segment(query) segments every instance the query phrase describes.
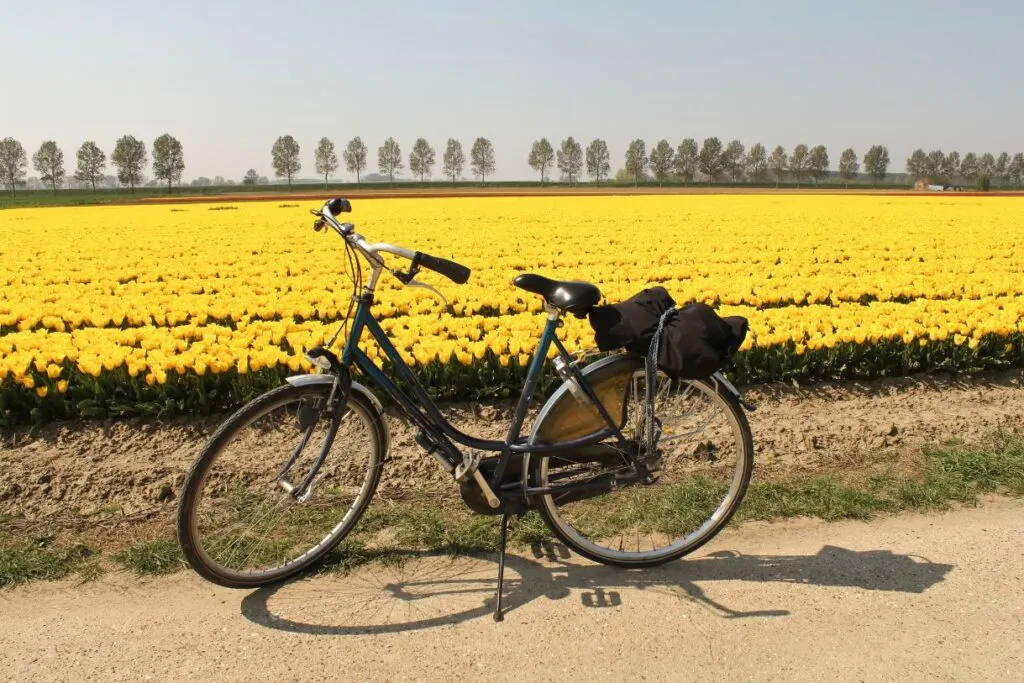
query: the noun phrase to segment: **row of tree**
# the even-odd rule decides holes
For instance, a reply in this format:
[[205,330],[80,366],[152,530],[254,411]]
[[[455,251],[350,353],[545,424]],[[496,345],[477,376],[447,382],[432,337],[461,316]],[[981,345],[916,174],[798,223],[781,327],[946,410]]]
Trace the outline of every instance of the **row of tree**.
[[[292,180],[301,169],[300,146],[290,134],[278,138],[272,147],[272,166],[277,177],[287,179],[289,186]],[[469,156],[472,173],[483,182],[494,172],[496,164],[492,143],[486,138],[478,136],[472,145]],[[410,172],[422,181],[431,174],[436,161],[436,151],[425,138],[418,138],[414,144],[408,160]],[[377,151],[378,170],[393,182],[396,173],[405,168],[399,143],[390,136]],[[340,166],[334,142],[323,136],[315,149],[315,166],[317,174],[323,176],[325,185]],[[346,170],[356,175],[357,183],[361,181],[362,172],[367,168],[369,151],[365,143],[357,136],[349,141],[342,153]],[[466,157],[460,140],[449,138],[442,156],[442,168],[444,176],[455,182],[462,174],[465,166]],[[256,171],[250,168],[242,182],[253,185]]]
[[[799,184],[809,178],[816,183],[831,173],[828,149],[823,145],[799,144],[789,153],[780,145],[770,152],[759,142],[747,149],[739,139],[724,143],[717,137],[706,138],[700,146],[694,138],[686,138],[676,148],[663,138],[648,152],[644,140],[635,138],[626,149],[623,166],[615,179],[639,184],[642,180],[695,182],[698,178],[710,183],[722,180],[763,182],[771,177],[777,185],[788,178]],[[1020,185],[1024,179],[1024,153],[983,154],[916,150],[907,158],[906,169],[911,178],[952,185],[959,180],[987,187],[991,181]],[[546,137],[533,141],[527,162],[540,175],[541,184],[547,182],[551,169],[557,167],[562,179],[574,185],[584,173],[597,183],[607,179],[612,171],[608,145],[601,139],[595,139],[585,148],[570,135],[555,149]],[[342,162],[359,183],[369,163],[369,150],[359,136],[349,140],[339,159],[334,143],[327,137],[321,138],[315,150],[315,169],[327,184]],[[128,134],[117,140],[110,158],[120,183],[133,189],[141,184],[148,159],[145,143]],[[180,181],[185,167],[182,143],[167,133],[152,142],[152,169],[156,181],[165,181],[169,188]],[[24,180],[28,157],[20,142],[8,137],[0,141],[0,183],[14,191]],[[31,159],[42,180],[55,191],[66,179],[63,152],[54,141],[44,141]],[[291,183],[301,169],[300,145],[290,134],[277,138],[270,151],[275,176]],[[74,178],[95,188],[107,164],[106,154],[91,140],[79,148]],[[487,138],[477,137],[468,155],[471,173],[482,182],[494,173],[496,165],[493,146]],[[422,182],[434,172],[436,151],[425,138],[417,138],[408,159],[408,170]],[[406,167],[398,141],[390,137],[377,149],[377,168],[393,182],[396,174]],[[467,160],[460,140],[449,138],[441,159],[442,173],[454,183],[461,177]],[[863,155],[863,171],[876,184],[889,174],[890,158],[887,147],[875,144]],[[861,160],[851,147],[841,152],[836,175],[846,183],[861,174]],[[243,180],[244,185],[266,183],[267,179],[250,168]]]
[[985,187],[993,181],[1009,184],[1019,185],[1024,179],[1024,153],[1017,153],[1012,157],[1005,151],[997,157],[990,153],[979,155],[968,153],[962,157],[956,150],[945,155],[940,149],[926,153],[923,149],[916,149],[907,160],[907,172],[916,179],[927,179],[936,183],[955,183],[959,178],[969,183],[978,183]]
[[[110,160],[116,168],[118,181],[134,190],[141,183],[148,160],[146,144],[130,135],[125,135],[116,141]],[[185,167],[182,143],[169,134],[163,134],[154,140],[152,151],[152,170],[156,179],[166,181],[169,188],[180,181]],[[9,137],[0,141],[0,184],[9,187],[13,193],[24,181],[27,164],[27,155],[20,142]],[[50,185],[54,191],[64,182],[66,175],[64,153],[53,140],[43,142],[32,157],[33,166],[40,175],[43,182]],[[95,191],[97,181],[102,181],[107,163],[107,156],[94,141],[86,141],[78,150],[74,177],[81,182],[90,184]]]

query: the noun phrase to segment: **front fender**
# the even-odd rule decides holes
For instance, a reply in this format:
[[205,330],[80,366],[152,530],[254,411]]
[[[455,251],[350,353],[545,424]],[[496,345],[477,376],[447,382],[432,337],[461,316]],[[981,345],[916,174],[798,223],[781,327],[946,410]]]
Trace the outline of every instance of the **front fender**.
[[[351,385],[351,392],[358,394],[366,400],[377,410],[384,432],[384,453],[385,459],[390,452],[390,431],[388,422],[385,415],[381,401],[366,386],[352,380]],[[294,386],[298,387],[316,385],[332,385],[335,380],[335,375],[328,373],[319,374],[313,373],[286,377],[285,381]]]

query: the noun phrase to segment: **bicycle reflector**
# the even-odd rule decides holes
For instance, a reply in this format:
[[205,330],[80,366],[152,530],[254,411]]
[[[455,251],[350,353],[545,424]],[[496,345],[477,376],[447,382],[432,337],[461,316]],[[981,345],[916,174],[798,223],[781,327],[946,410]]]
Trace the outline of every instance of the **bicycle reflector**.
[[336,370],[340,367],[340,363],[335,354],[329,350],[322,347],[315,347],[304,353],[305,358],[324,371]]

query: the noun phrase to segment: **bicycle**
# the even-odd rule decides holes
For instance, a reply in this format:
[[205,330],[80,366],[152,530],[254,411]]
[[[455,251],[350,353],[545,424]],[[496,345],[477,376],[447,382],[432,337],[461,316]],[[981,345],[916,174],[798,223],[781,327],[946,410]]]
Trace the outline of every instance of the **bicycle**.
[[[354,293],[343,326],[328,343],[304,353],[317,370],[287,378],[285,383],[257,397],[230,416],[210,438],[188,474],[179,503],[176,532],[189,565],[206,580],[230,588],[252,588],[280,582],[310,568],[346,538],[361,519],[375,493],[390,446],[390,434],[380,399],[353,377],[355,371],[372,382],[418,430],[415,441],[452,475],[467,506],[475,513],[501,515],[495,620],[501,620],[505,557],[510,519],[536,510],[555,537],[591,561],[626,567],[651,567],[688,555],[714,537],[729,521],[745,495],[753,465],[752,435],[743,408],[754,409],[719,371],[704,380],[671,380],[659,370],[648,375],[644,355],[620,350],[583,365],[592,354],[571,355],[556,335],[566,313],[582,318],[601,300],[599,288],[583,281],[555,281],[533,274],[521,274],[512,281],[519,288],[542,297],[546,320],[504,441],[480,439],[459,431],[442,414],[369,310],[381,275],[386,270],[404,285],[439,291],[415,277],[424,267],[462,285],[471,271],[457,262],[385,243],[370,243],[337,217],[352,210],[350,202],[335,197],[313,212],[317,232],[332,230],[344,239]],[[527,437],[521,432],[552,344],[556,352],[551,362],[563,382],[544,403]],[[408,392],[400,388],[359,346],[364,331],[371,336]],[[329,348],[352,321],[340,358]],[[392,268],[384,261],[385,254],[409,260],[408,269]],[[336,454],[338,446],[359,449],[353,458]],[[370,264],[369,281],[364,283],[360,257]],[[225,507],[205,517],[207,503]],[[227,456],[235,444],[241,447],[236,460]],[[286,521],[297,522],[292,530],[277,528]],[[282,432],[297,425],[298,432],[291,438]],[[682,439],[697,436],[696,444],[685,445]],[[651,402],[658,417],[649,422]],[[716,412],[707,418],[701,408]]]

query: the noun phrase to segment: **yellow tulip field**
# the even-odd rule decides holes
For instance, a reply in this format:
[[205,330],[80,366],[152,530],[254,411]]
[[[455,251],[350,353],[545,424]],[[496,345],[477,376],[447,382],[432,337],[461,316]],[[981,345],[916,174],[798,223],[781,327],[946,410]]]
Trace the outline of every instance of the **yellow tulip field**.
[[[422,289],[406,288],[385,274],[373,309],[396,345],[439,399],[514,395],[543,324],[540,298],[512,287],[511,278],[522,272],[595,282],[610,303],[657,283],[667,288],[679,304],[704,300],[724,314],[748,317],[751,331],[729,374],[739,382],[867,377],[937,370],[968,370],[1021,364],[1024,317],[1024,200],[1012,197],[785,195],[659,195],[655,196],[390,199],[354,201],[350,219],[368,240],[388,242],[461,262],[473,270],[469,283],[459,286],[427,270],[419,276],[445,293],[450,309]],[[352,292],[340,237],[311,230],[313,202],[277,202],[23,209],[0,211],[0,425],[81,416],[207,412],[231,408],[291,374],[310,368],[301,352],[329,338],[342,322]],[[561,333],[570,350],[594,345],[589,322],[569,317]]]

